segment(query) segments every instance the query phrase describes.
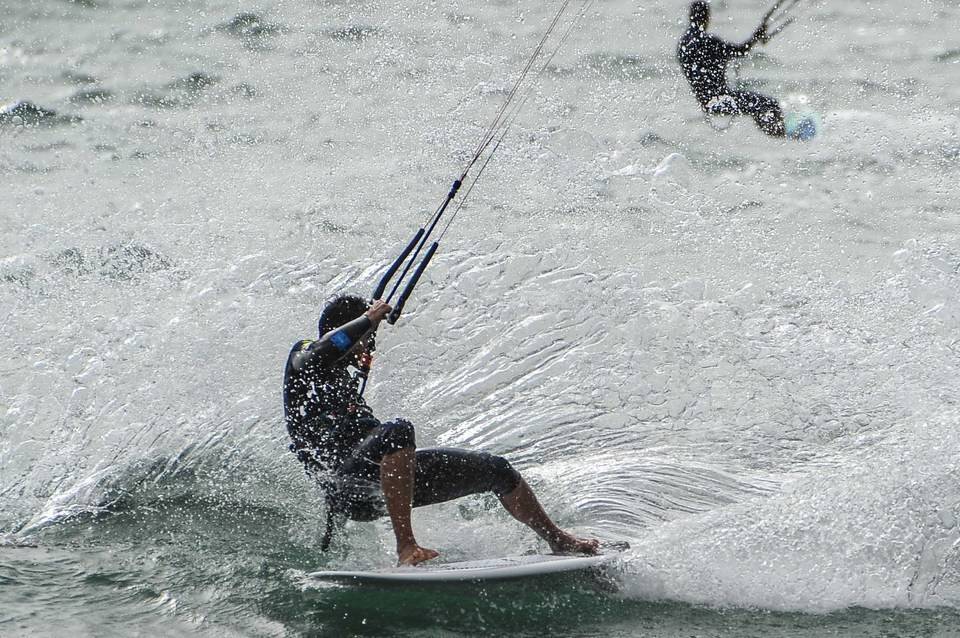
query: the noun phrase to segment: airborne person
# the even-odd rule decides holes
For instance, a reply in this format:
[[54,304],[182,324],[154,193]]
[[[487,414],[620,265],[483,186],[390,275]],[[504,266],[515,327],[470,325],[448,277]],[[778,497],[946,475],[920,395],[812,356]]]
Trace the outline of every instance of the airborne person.
[[401,419],[385,422],[378,420],[359,392],[359,379],[348,371],[348,365],[362,370],[375,345],[373,338],[377,326],[391,311],[391,306],[379,300],[369,304],[358,296],[340,296],[326,305],[319,318],[319,339],[296,342],[289,355],[284,378],[284,404],[287,427],[292,440],[290,448],[325,492],[328,508],[327,531],[323,543],[325,549],[332,531],[333,515],[366,522],[389,514],[393,526],[399,565],[414,565],[439,556],[437,551],[419,546],[412,529],[411,508],[438,503],[481,492],[493,492],[512,516],[535,531],[556,552],[597,553],[599,541],[578,538],[560,529],[547,515],[529,486],[505,458],[485,453],[449,448],[417,449],[413,424]]
[[792,18],[782,23],[772,31],[769,30],[769,20],[779,4],[767,14],[749,39],[741,44],[728,43],[717,36],[708,33],[711,11],[709,3],[704,0],[691,3],[689,11],[690,26],[680,39],[677,51],[677,57],[684,74],[703,110],[710,115],[734,115],[745,114],[751,116],[762,132],[774,137],[788,136],[781,107],[776,99],[759,93],[732,89],[728,86],[726,75],[727,66],[732,59],[746,56],[756,44],[765,44],[791,22]]

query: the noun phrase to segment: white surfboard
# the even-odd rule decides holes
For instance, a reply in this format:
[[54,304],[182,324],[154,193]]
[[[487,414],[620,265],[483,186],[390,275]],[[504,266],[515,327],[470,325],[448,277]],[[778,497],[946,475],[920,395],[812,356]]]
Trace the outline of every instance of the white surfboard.
[[374,584],[401,583],[416,584],[446,582],[470,582],[496,580],[504,580],[596,569],[615,560],[621,555],[622,551],[609,551],[596,555],[571,555],[537,554],[437,564],[427,563],[414,567],[408,566],[387,568],[365,571],[319,571],[308,574],[307,578],[314,581],[353,584],[369,583]]

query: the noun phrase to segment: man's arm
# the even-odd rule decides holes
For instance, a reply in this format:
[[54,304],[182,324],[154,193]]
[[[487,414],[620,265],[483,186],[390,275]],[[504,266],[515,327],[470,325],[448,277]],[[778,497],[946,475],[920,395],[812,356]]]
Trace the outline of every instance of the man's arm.
[[372,332],[376,330],[379,324],[391,311],[391,306],[380,300],[376,300],[363,315],[323,335],[321,339],[294,353],[291,357],[291,364],[295,369],[299,369],[308,364],[312,364],[326,367],[336,363],[351,353],[360,342]]
[[748,40],[742,44],[734,45],[728,45],[731,57],[741,57],[746,55],[756,44],[765,44],[768,40],[766,22],[759,26]]
[[293,354],[291,363],[295,369],[299,369],[308,364],[318,365],[322,367],[326,367],[334,364],[349,354],[356,344],[364,338],[372,330],[372,324],[368,317],[362,316],[338,328],[325,334],[320,340],[312,342],[306,347]]

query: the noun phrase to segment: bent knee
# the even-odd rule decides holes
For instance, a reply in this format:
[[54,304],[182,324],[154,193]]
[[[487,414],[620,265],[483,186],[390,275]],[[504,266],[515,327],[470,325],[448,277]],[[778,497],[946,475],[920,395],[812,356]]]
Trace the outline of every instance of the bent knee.
[[509,461],[503,457],[491,455],[488,455],[487,461],[490,468],[493,479],[491,489],[496,495],[501,497],[506,495],[513,491],[520,483],[522,478],[519,472],[513,468]]
[[416,446],[415,437],[415,430],[413,424],[408,421],[401,419],[396,420],[382,424],[383,431],[380,437],[385,447],[385,452],[389,453]]

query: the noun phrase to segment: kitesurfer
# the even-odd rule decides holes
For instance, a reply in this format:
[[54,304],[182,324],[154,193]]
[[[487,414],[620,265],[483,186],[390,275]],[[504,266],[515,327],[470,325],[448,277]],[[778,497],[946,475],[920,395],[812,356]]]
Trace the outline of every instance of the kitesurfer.
[[709,115],[734,115],[745,114],[751,116],[762,132],[774,137],[784,137],[786,133],[783,113],[779,102],[772,97],[755,92],[731,89],[728,85],[726,75],[727,66],[732,59],[745,56],[756,44],[765,44],[788,23],[783,23],[774,32],[769,29],[769,21],[772,11],[765,18],[747,41],[741,44],[729,43],[708,32],[711,10],[707,1],[695,1],[690,5],[689,12],[690,26],[680,39],[677,51],[677,57],[684,74],[703,110]]
[[[370,304],[358,296],[339,296],[326,305],[319,318],[319,340],[303,340],[294,345],[287,360],[284,383],[284,402],[286,422],[292,441],[290,448],[326,493],[328,513],[367,522],[389,514],[394,530],[399,564],[414,565],[438,556],[438,552],[418,545],[411,525],[411,508],[434,504],[477,493],[493,492],[512,516],[535,531],[556,552],[597,553],[598,540],[578,538],[560,529],[547,515],[529,486],[506,459],[486,453],[449,448],[416,449],[414,426],[403,419],[381,422],[359,394],[359,379],[348,370],[348,365],[363,370],[375,346],[373,336],[380,322],[391,313],[391,306],[379,299]],[[333,522],[330,518],[323,545],[328,544]]]

